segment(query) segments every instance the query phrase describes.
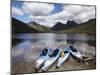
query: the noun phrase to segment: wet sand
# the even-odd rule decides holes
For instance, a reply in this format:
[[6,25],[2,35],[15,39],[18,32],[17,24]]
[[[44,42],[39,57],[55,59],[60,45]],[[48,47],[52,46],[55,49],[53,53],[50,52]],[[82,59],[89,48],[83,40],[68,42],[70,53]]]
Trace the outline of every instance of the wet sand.
[[[95,59],[91,61],[87,62],[89,61],[85,62],[83,62],[79,63],[79,62],[72,59],[72,57],[70,57],[70,59],[63,64],[60,68],[56,68],[56,64],[57,62],[50,67],[46,72],[52,72],[63,71],[67,71],[80,70],[84,70],[95,69],[96,68],[96,64]],[[40,70],[37,72],[35,69],[35,67],[34,62],[25,62],[27,63],[23,62],[23,63],[19,63],[14,65],[13,66],[12,70],[13,68],[12,73],[13,74],[25,74],[30,73],[28,74],[32,73],[36,73],[43,72]]]

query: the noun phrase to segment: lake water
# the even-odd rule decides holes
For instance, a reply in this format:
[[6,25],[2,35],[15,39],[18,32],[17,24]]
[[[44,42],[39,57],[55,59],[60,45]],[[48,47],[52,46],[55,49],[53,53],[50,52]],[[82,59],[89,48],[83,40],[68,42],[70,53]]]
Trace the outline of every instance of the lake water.
[[[11,41],[15,44],[12,47],[12,61],[13,63],[26,62],[33,62],[31,61],[36,60],[40,53],[43,48],[48,47],[53,49],[51,50],[53,50],[58,47],[62,48],[63,49],[69,46],[69,45],[73,45],[76,48],[84,55],[91,56],[89,57],[95,56],[96,48],[95,49],[96,43],[95,44],[96,40],[95,35],[81,34],[61,34],[45,33],[28,33],[26,34],[17,34],[12,36],[13,41]],[[17,42],[18,41],[20,42]]]

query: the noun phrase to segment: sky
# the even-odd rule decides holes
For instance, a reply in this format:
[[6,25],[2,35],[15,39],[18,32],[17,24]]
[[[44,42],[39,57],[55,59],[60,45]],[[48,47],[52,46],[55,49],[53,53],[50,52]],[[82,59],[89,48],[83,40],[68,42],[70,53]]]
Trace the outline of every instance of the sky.
[[79,24],[82,23],[86,22],[91,19],[94,19],[95,17],[95,6],[79,5],[72,5],[66,4],[50,3],[45,3],[33,2],[29,2],[25,1],[27,2],[19,1],[13,1],[12,4],[12,17],[13,17],[22,21],[26,23],[28,23],[32,21],[39,23],[41,25],[47,26],[50,27],[54,26],[57,22],[62,22],[60,23],[66,24],[68,20],[72,21],[72,20]]

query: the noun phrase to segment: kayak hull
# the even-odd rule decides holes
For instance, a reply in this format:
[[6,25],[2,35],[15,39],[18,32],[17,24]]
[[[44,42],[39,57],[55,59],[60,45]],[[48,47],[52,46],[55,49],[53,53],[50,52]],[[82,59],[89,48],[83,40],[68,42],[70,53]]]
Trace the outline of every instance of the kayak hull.
[[35,66],[36,70],[39,70],[43,64],[47,59],[46,57],[44,58],[40,58],[36,61]]
[[83,59],[81,54],[79,50],[78,50],[72,46],[69,46],[70,52],[73,57],[80,61],[81,60]]
[[79,51],[77,52],[71,52],[73,51],[70,52],[72,56],[80,61],[82,60],[82,56],[80,52]]
[[48,47],[47,51],[48,50],[47,54],[44,56],[38,56],[40,57],[36,60],[35,65],[35,69],[38,70],[41,68],[44,63],[49,57],[50,49]]
[[60,57],[58,60],[57,65],[58,68],[62,66],[67,59],[68,61],[70,54],[70,52],[69,52],[65,54],[64,53],[64,57]]
[[41,69],[43,72],[47,71],[58,59],[60,55],[61,51],[62,50],[58,49],[59,51],[57,55],[53,57],[48,57],[50,58],[46,60],[43,65]]
[[43,72],[47,71],[56,61],[58,58],[51,58],[49,59],[44,63],[42,68],[41,68]]

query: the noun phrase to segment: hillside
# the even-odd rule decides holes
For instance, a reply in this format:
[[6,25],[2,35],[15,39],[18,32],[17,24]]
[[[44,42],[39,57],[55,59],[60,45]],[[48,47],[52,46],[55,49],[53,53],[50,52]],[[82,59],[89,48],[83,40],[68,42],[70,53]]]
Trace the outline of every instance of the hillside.
[[39,32],[39,31],[35,29],[30,27],[25,23],[16,19],[12,17],[12,32],[15,33],[35,33]]
[[87,22],[79,25],[79,26],[68,29],[64,29],[64,30],[57,32],[60,33],[83,33],[92,34],[96,34],[96,19],[92,19]]
[[29,22],[28,25],[33,28],[41,32],[52,32],[51,28],[46,26],[41,25],[35,22]]
[[74,27],[79,26],[79,24],[78,24],[74,21],[68,21],[66,22],[68,23],[64,24],[60,22],[59,22],[51,28],[52,30],[57,31],[58,31],[71,28]]
[[92,34],[96,34],[96,19],[92,19],[85,23],[79,24],[77,24],[77,23],[73,21],[69,21],[65,24],[63,24],[59,22],[57,24],[50,28],[51,27],[44,26],[32,21],[33,22],[30,22],[27,24],[20,21],[14,18],[12,18],[12,32],[15,33],[83,33]]

